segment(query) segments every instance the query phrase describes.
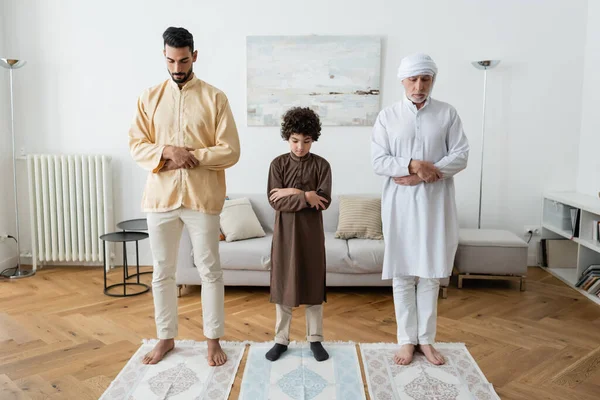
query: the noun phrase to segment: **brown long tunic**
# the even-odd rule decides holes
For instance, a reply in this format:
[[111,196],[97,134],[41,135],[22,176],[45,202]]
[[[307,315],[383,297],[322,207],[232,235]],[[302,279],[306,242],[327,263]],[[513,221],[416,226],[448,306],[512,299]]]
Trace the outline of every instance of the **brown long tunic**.
[[[295,307],[301,304],[322,304],[326,299],[326,268],[325,245],[322,212],[310,207],[303,194],[289,196],[270,203],[276,211],[273,239],[271,252],[270,301],[278,304]],[[314,191],[328,200],[327,208],[331,201],[331,171],[329,163],[323,158],[311,153],[301,158],[292,153],[288,153],[275,158],[271,163],[268,182],[268,194],[275,188],[296,188],[305,192]]]

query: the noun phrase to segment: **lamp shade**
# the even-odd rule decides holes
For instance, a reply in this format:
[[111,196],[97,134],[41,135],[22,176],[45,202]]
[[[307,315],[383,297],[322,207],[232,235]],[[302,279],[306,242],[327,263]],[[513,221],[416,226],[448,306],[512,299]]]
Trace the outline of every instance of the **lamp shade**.
[[478,61],[473,61],[472,64],[475,68],[483,70],[490,69],[491,69],[497,66],[500,62],[500,60],[482,60]]
[[26,63],[26,61],[22,60],[13,59],[5,58],[0,58],[0,66],[1,66],[8,69],[17,69],[23,67]]

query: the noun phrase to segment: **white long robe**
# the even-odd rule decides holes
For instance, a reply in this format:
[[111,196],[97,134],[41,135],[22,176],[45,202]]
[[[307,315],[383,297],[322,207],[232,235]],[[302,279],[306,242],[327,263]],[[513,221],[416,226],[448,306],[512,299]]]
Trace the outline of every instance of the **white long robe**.
[[[420,110],[405,97],[401,101],[381,111],[374,125],[371,144],[372,163],[375,173],[386,177],[382,195],[382,217],[385,248],[382,279],[390,279],[396,276],[415,276],[427,278],[444,278],[450,276],[458,243],[459,228],[455,197],[455,190],[453,176],[465,168],[468,160],[469,144],[463,130],[462,123],[455,109],[449,104],[429,98]],[[396,184],[392,178],[409,175],[408,166],[412,159],[432,162],[443,173],[443,179],[433,183],[420,183],[415,186],[404,186]]]

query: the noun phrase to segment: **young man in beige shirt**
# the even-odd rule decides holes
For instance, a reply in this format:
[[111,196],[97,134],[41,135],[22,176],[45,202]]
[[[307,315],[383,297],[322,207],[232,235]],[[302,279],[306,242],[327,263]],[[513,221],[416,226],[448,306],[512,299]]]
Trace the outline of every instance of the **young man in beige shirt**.
[[224,287],[219,255],[219,216],[226,198],[225,169],[237,163],[241,154],[238,133],[226,94],[196,77],[193,72],[193,63],[197,58],[192,36],[186,29],[169,27],[164,33],[164,54],[171,79],[144,91],[138,100],[136,116],[129,132],[129,144],[132,158],[143,168],[149,171],[141,207],[146,212],[151,249],[154,261],[154,269],[152,282],[158,343],[142,362],[146,364],[157,364],[174,346],[174,339],[177,334],[177,300],[175,279],[178,249],[182,230],[185,224],[192,241],[195,264],[202,278],[202,301],[204,334],[208,341],[208,362],[212,367],[224,364],[227,358],[218,341],[224,334]]

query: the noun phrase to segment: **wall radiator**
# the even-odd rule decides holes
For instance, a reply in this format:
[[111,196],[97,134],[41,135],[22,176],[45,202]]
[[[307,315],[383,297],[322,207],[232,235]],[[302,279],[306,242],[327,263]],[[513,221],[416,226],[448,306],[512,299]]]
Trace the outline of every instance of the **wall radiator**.
[[[99,236],[113,229],[113,215],[111,157],[96,155],[27,155],[32,247],[32,263],[35,271],[38,262],[65,262],[102,263],[105,257]],[[110,253],[111,246],[107,246],[107,253]],[[111,258],[107,258],[107,268]]]

